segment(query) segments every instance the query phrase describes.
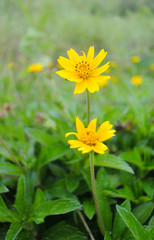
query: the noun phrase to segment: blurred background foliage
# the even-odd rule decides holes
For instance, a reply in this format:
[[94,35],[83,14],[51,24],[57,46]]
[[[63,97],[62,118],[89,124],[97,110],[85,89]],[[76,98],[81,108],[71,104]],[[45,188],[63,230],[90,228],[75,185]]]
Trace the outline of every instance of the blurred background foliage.
[[119,0],[112,0],[108,1],[104,0],[92,0],[88,1],[76,0],[72,1],[68,0],[63,0],[51,1],[47,0],[43,1],[40,0],[36,1],[4,0],[0,0],[0,19],[1,23],[0,30],[1,34],[0,45],[3,46],[0,50],[1,58],[6,61],[17,58],[24,53],[28,58],[37,59],[43,55],[55,58],[66,53],[66,50],[72,47],[78,50],[82,49],[87,51],[87,46],[95,44],[98,49],[102,47],[108,51],[110,59],[117,60],[121,63],[125,60],[129,59],[131,55],[140,55],[143,59],[147,58],[151,60],[153,48],[153,33],[154,29],[153,18],[154,5],[152,0],[139,0],[135,1],[131,0],[127,1]]

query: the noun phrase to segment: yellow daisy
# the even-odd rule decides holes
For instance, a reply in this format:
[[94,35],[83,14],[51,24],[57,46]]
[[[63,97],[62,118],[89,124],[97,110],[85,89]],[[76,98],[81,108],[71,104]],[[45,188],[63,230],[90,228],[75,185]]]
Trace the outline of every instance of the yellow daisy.
[[57,71],[56,73],[63,78],[67,79],[69,81],[76,82],[76,86],[74,92],[74,94],[79,94],[83,92],[87,89],[88,89],[88,91],[92,93],[99,90],[99,83],[103,81],[105,79],[110,79],[110,76],[103,76],[99,75],[106,71],[109,67],[109,62],[108,62],[104,65],[98,68],[97,68],[106,56],[107,54],[108,53],[104,51],[104,49],[101,50],[98,55],[94,58],[94,46],[91,46],[89,49],[87,56],[86,56],[85,52],[82,51],[82,56],[80,56],[76,53],[74,49],[71,48],[71,49],[67,51],[67,52],[69,59],[65,58],[61,56],[59,57],[58,62],[64,69],[64,70]]
[[110,124],[109,121],[107,121],[100,125],[100,126],[97,132],[96,129],[97,118],[93,120],[89,123],[87,129],[78,117],[76,119],[76,125],[77,133],[73,132],[68,133],[64,136],[66,137],[72,134],[76,136],[78,140],[69,140],[68,143],[70,144],[70,148],[78,148],[78,151],[82,151],[83,154],[88,152],[93,151],[100,154],[104,154],[105,152],[108,148],[105,144],[101,143],[109,139],[113,136],[116,136],[113,134],[117,131],[113,130],[109,130],[111,129],[113,125]]
[[138,86],[142,84],[142,77],[140,76],[133,76],[131,79],[131,83],[136,86]]
[[139,63],[140,62],[140,58],[137,56],[132,56],[131,59],[132,62],[135,63]]
[[153,72],[154,70],[154,63],[151,63],[149,66],[149,67]]
[[39,63],[35,64],[33,64],[28,67],[27,70],[29,72],[39,72],[43,70],[43,65]]

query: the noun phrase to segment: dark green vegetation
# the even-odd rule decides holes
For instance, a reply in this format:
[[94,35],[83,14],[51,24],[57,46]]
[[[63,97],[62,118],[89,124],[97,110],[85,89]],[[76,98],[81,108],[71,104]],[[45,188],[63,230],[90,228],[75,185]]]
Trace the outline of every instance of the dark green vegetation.
[[[124,1],[120,0],[102,1],[83,1],[79,0],[71,1],[59,1],[40,0],[36,1],[2,0],[0,4],[0,96],[0,135],[8,148],[14,154],[15,160],[0,142],[0,240],[16,240],[88,240],[89,236],[81,220],[82,214],[96,240],[104,239],[97,223],[91,189],[88,155],[83,155],[79,152],[70,149],[64,136],[66,132],[75,131],[75,119],[77,115],[86,123],[86,94],[73,95],[74,83],[68,82],[55,75],[57,68],[56,59],[61,55],[66,57],[66,50],[72,47],[77,51],[83,50],[87,51],[90,45],[94,44],[97,52],[103,48],[109,53],[106,60],[117,61],[112,65],[110,74],[117,77],[117,82],[111,81],[97,93],[91,94],[92,106],[91,118],[98,117],[98,124],[108,120],[112,123],[117,131],[116,136],[106,143],[110,150],[104,155],[95,155],[97,190],[100,208],[106,231],[105,240],[154,240],[153,200],[154,186],[153,174],[154,166],[154,111],[153,104],[154,100],[153,91],[154,87],[153,72],[149,66],[152,62],[153,48],[152,30],[154,26],[153,1]],[[27,73],[27,66],[40,61],[44,66],[44,71],[33,74]],[[133,75],[141,75],[144,83],[139,87],[131,85],[130,80]],[[141,61],[136,64],[129,61],[132,54],[140,57]]]

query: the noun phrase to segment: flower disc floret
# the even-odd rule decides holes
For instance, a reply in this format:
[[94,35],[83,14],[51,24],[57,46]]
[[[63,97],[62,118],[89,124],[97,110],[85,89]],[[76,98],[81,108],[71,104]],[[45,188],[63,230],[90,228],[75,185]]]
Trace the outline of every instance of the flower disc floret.
[[76,88],[75,86],[74,94],[79,94],[83,92],[87,89],[88,89],[88,91],[93,93],[94,92],[99,90],[99,87],[101,83],[105,80],[111,79],[110,78],[110,76],[101,76],[102,73],[106,71],[109,67],[109,62],[108,62],[104,65],[100,67],[98,67],[105,57],[106,57],[107,53],[103,48],[95,58],[94,55],[94,46],[91,46],[89,49],[87,56],[86,56],[85,52],[81,51],[83,55],[79,56],[75,51],[74,49],[71,49],[67,51],[67,52],[69,59],[60,56],[58,60],[59,65],[65,69],[56,72],[58,75],[68,80],[76,83]]
[[97,119],[92,120],[89,124],[87,128],[85,128],[85,127],[79,118],[77,116],[76,121],[76,125],[77,133],[73,132],[68,133],[64,136],[68,137],[70,135],[75,135],[77,138],[77,140],[69,140],[68,143],[70,144],[70,148],[78,148],[79,151],[82,151],[82,153],[87,153],[91,151],[95,151],[95,152],[100,154],[104,154],[108,147],[104,144],[102,142],[107,140],[114,136],[115,130],[111,130],[112,126],[109,122],[109,121],[104,122],[99,128],[97,132],[96,129],[96,127]]

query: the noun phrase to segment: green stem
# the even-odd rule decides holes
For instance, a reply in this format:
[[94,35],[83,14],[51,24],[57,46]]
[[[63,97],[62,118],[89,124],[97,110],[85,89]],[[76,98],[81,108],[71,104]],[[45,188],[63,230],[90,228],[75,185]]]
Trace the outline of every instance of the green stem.
[[84,218],[83,214],[79,211],[77,211],[77,213],[79,216],[87,232],[88,233],[91,240],[95,240],[95,239],[89,227]]
[[[94,163],[94,153],[93,151],[89,153],[90,161],[90,167],[91,177],[92,191],[95,204],[96,211],[99,223],[101,227],[104,234],[105,236],[105,229],[101,216],[99,207],[98,202],[96,189],[95,180]],[[90,119],[90,95],[88,90],[86,90],[87,94],[87,126],[89,125]]]
[[95,204],[96,211],[99,223],[102,229],[104,234],[105,234],[105,229],[101,216],[99,207],[98,202],[96,189],[95,180],[94,164],[94,152],[90,152],[89,155],[90,159],[90,163],[91,179],[92,188],[93,196]]
[[0,141],[3,146],[7,151],[10,155],[16,164],[25,172],[25,170],[22,166],[17,159],[12,153],[7,146],[1,137],[0,135]]
[[87,96],[87,127],[89,125],[90,119],[90,94],[88,90],[86,88]]

